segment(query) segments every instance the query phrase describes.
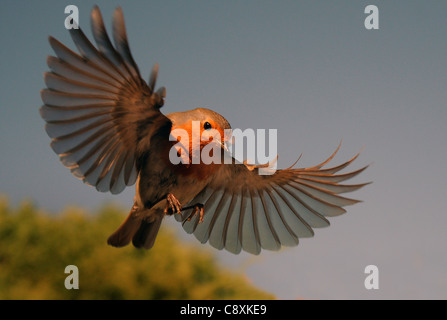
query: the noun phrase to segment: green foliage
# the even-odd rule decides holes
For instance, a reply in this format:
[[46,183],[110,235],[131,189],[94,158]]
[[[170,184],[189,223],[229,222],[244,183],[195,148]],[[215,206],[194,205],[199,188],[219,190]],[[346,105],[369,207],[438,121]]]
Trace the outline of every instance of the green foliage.
[[[156,245],[149,251],[136,249],[131,246],[118,249],[106,245],[107,236],[125,219],[122,211],[112,207],[105,207],[94,214],[89,214],[78,208],[69,208],[57,215],[50,215],[36,208],[30,203],[25,202],[17,208],[11,208],[5,198],[0,197],[0,299],[270,299],[274,297],[252,286],[245,277],[221,268],[211,254],[198,246],[181,243],[169,228],[163,226],[159,234]],[[76,265],[79,270],[79,290],[67,290],[64,285],[65,278],[69,275],[64,272],[66,265]]]

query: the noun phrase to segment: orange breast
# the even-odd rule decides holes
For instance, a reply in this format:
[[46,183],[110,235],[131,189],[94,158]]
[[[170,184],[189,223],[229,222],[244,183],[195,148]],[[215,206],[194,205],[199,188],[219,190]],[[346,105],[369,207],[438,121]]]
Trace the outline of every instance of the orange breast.
[[[162,150],[163,160],[166,164],[176,175],[183,176],[187,176],[201,180],[205,179],[215,173],[219,169],[222,164],[217,164],[213,163],[209,164],[205,164],[201,162],[200,164],[192,164],[191,154],[192,152],[192,144],[190,140],[189,154],[190,154],[189,164],[185,164],[181,163],[177,164],[173,164],[170,160],[169,156],[170,150],[175,147],[176,141],[170,141],[164,145],[167,146]],[[200,146],[200,151],[202,151],[203,145],[202,143]]]

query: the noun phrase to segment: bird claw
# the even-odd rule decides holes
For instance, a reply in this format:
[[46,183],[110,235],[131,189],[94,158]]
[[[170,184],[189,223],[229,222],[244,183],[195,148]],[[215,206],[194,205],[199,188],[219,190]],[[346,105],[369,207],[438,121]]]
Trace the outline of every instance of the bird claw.
[[204,207],[203,204],[198,203],[193,206],[193,211],[189,218],[187,220],[189,221],[195,216],[198,214],[200,215],[199,218],[199,224],[203,222],[204,211]]
[[183,208],[182,207],[180,203],[173,194],[168,194],[166,198],[167,202],[168,202],[164,211],[165,214],[172,214],[174,213],[181,214],[181,211],[184,211],[190,209],[194,209],[187,220],[189,221],[195,216],[199,213],[199,224],[203,222],[204,218],[203,219],[204,213],[204,205],[199,203],[198,203],[194,205]]
[[173,213],[181,214],[182,208],[181,204],[180,203],[176,197],[172,194],[168,194],[166,198],[166,199],[168,203],[164,211],[165,214],[168,214],[169,210],[170,211]]

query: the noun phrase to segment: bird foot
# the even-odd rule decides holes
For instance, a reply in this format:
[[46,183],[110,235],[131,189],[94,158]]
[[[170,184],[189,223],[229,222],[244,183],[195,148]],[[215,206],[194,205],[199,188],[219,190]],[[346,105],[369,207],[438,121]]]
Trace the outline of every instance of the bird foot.
[[[203,222],[204,210],[204,205],[199,203],[198,203],[188,208],[193,208],[193,212],[192,213],[187,220],[189,221],[195,216],[198,214],[199,214],[199,224]],[[187,209],[186,207],[185,209]]]
[[167,202],[168,202],[166,207],[164,211],[165,214],[172,214],[174,213],[181,214],[182,208],[181,204],[180,203],[176,197],[173,194],[169,193],[166,198]]

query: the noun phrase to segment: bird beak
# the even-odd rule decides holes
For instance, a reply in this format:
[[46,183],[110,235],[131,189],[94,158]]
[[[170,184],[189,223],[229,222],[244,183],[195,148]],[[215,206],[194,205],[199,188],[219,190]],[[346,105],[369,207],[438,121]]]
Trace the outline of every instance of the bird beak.
[[231,153],[230,150],[231,148],[232,150],[232,146],[234,143],[234,138],[232,135],[232,131],[230,130],[225,130],[223,142],[223,145],[221,142],[221,146],[226,152]]
[[222,149],[223,149],[228,152],[229,152],[229,150],[226,144],[227,144],[226,141],[223,143],[219,141],[219,143]]

